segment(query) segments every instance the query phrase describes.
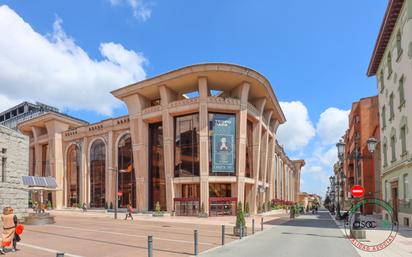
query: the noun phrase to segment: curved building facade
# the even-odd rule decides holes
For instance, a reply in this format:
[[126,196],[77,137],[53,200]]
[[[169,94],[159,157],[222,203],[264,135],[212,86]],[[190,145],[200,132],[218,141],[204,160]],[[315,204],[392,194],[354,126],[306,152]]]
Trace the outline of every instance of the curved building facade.
[[127,105],[128,115],[91,124],[82,123],[76,119],[55,113],[49,113],[18,124],[19,130],[30,136],[30,171],[32,175],[55,176],[61,190],[47,196],[57,208],[74,206],[85,203],[94,208],[103,208],[115,203],[115,180],[118,175],[119,206],[124,207],[129,203],[141,211],[153,211],[157,201],[163,210],[170,212],[175,211],[177,215],[196,215],[202,209],[210,215],[233,215],[238,201],[247,202],[252,213],[256,213],[260,206],[275,198],[296,201],[300,180],[300,170],[305,162],[289,160],[276,140],[276,132],[279,125],[285,122],[285,117],[269,81],[256,71],[236,65],[216,63],[189,66],[114,90],[112,94]]

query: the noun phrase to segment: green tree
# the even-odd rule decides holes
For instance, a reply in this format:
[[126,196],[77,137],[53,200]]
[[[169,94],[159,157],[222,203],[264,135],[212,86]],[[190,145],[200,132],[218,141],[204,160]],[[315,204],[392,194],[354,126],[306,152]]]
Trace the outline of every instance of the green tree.
[[159,214],[160,212],[161,214],[161,210],[160,203],[158,200],[155,205],[155,213]]
[[113,209],[113,204],[114,203],[110,202],[110,209]]
[[236,212],[236,227],[244,227],[246,223],[244,215],[241,201],[239,201],[238,204]]

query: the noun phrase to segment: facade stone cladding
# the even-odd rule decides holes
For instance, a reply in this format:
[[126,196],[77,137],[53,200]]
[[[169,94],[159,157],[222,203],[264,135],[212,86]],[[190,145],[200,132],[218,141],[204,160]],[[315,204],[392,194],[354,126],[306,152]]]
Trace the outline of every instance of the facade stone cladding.
[[28,205],[28,191],[24,190],[24,187],[21,182],[21,177],[27,175],[28,175],[29,155],[29,141],[27,136],[10,129],[0,125],[0,207],[1,211],[5,207],[12,207],[19,218],[26,216]]

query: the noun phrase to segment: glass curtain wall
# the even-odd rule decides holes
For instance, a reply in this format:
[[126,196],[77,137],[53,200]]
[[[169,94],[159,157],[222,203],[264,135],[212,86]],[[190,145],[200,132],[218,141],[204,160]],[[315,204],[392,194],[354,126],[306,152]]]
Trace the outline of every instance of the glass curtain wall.
[[118,191],[122,193],[119,202],[119,208],[126,208],[129,203],[136,209],[136,188],[135,171],[133,167],[132,143],[130,134],[126,134],[119,140],[118,151],[118,167],[119,171],[123,171],[118,173],[118,178],[119,186]]
[[252,122],[248,120],[247,123],[247,137],[246,156],[246,161],[245,176],[251,178],[253,178],[253,124]]
[[149,172],[149,210],[154,210],[158,201],[162,210],[166,210],[166,185],[164,167],[163,135],[163,130],[162,123],[161,122],[157,123],[151,124],[149,126],[149,165],[150,165]]
[[105,163],[106,155],[106,148],[104,142],[101,140],[96,140],[93,144],[90,151],[90,182],[91,198],[90,207],[99,208],[103,208],[105,205],[105,173],[106,167]]
[[199,114],[193,114],[175,118],[175,177],[199,176]]
[[81,157],[79,149],[76,145],[71,145],[68,151],[67,160],[67,200],[68,198],[67,205],[69,207],[76,207],[80,202],[80,171]]

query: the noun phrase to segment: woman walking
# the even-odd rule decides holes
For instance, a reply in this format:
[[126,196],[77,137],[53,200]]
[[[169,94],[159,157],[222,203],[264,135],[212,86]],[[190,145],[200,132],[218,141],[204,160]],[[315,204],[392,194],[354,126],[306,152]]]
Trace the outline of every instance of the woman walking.
[[5,247],[7,247],[11,245],[14,239],[15,235],[15,225],[14,220],[13,209],[10,207],[6,207],[3,209],[3,213],[1,217],[2,223],[3,224],[2,241],[0,249],[0,254],[5,254]]
[[133,220],[133,218],[132,214],[134,210],[133,209],[130,203],[129,205],[128,203],[126,213],[125,219],[126,221],[128,217],[132,218],[130,219]]

